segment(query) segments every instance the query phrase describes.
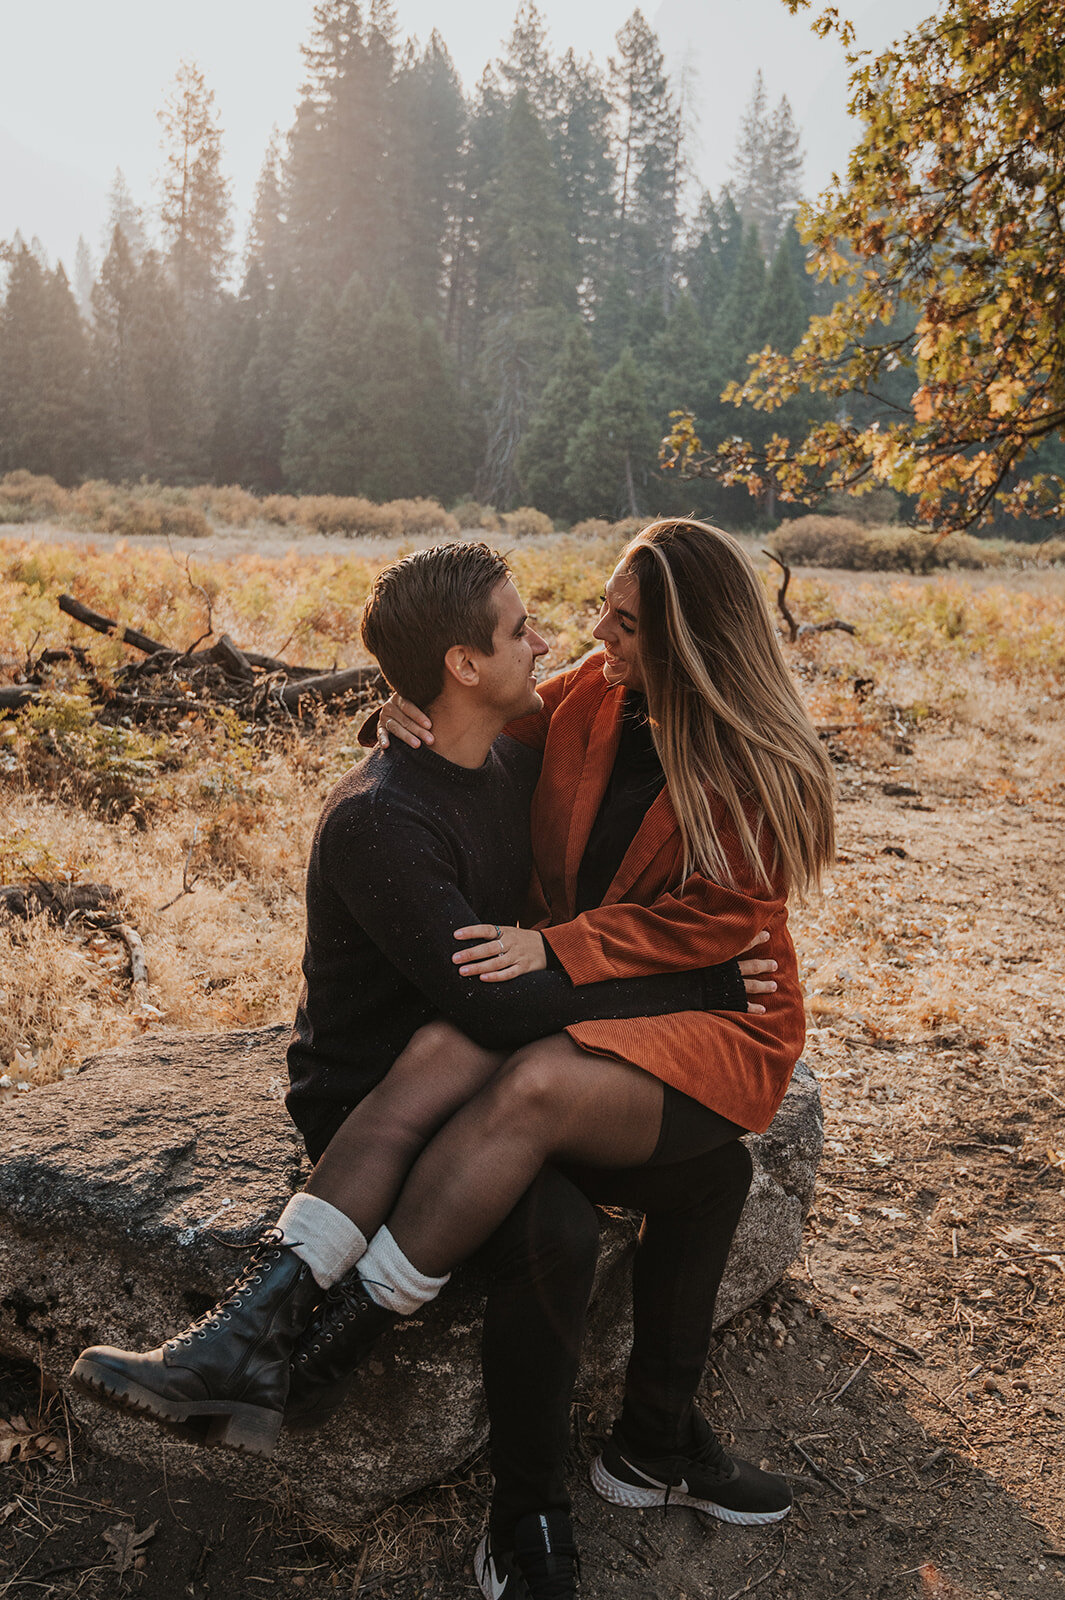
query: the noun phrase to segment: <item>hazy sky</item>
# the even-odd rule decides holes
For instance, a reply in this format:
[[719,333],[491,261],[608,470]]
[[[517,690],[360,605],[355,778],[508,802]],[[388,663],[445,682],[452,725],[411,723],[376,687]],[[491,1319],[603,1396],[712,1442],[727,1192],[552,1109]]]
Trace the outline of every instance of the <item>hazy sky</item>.
[[[0,0],[0,58],[4,63],[4,92],[0,104],[0,237],[38,234],[49,252],[70,262],[79,231],[98,253],[105,216],[105,194],[116,166],[121,166],[138,204],[151,206],[159,160],[158,108],[182,56],[196,60],[216,95],[241,235],[271,127],[288,128],[303,74],[299,45],[308,37],[313,0],[188,0],[165,6],[130,0],[39,0],[33,5]],[[789,16],[780,0],[653,0],[646,9],[674,65],[689,64],[699,127],[693,150],[699,178],[715,190],[727,178],[735,127],[760,67],[773,102],[786,92],[805,135],[807,187],[816,191],[844,161],[852,137],[844,109],[846,74],[839,46],[813,37],[806,20]],[[448,45],[466,88],[471,88],[509,30],[512,8],[495,0],[396,0],[400,28],[424,40],[435,25]],[[554,47],[559,53],[569,46],[604,61],[634,0],[587,0],[579,7],[556,0],[540,0]],[[851,0],[861,44],[878,49],[934,8],[934,0]]]

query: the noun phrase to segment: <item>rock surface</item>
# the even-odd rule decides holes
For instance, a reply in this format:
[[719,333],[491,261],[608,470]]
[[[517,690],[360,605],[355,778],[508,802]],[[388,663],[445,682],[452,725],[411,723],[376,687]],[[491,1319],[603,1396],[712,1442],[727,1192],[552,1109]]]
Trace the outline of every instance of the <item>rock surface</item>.
[[[211,1306],[242,1260],[234,1249],[272,1222],[307,1172],[302,1146],[281,1105],[287,1026],[216,1035],[164,1034],[90,1058],[77,1076],[8,1103],[0,1113],[0,1343],[62,1380],[79,1351],[90,1342],[148,1349]],[[429,1313],[402,1325],[374,1353],[364,1394],[314,1438],[284,1436],[272,1463],[253,1462],[221,1450],[203,1454],[141,1422],[71,1391],[72,1410],[103,1450],[145,1460],[166,1444],[169,1471],[203,1470],[247,1494],[268,1493],[286,1479],[312,1521],[331,1528],[349,1527],[381,1507],[446,1474],[481,1446],[487,1433],[479,1377],[480,1286],[474,1273],[459,1273]],[[770,1132],[749,1139],[756,1175],[719,1299],[719,1322],[730,1318],[772,1286],[799,1251],[803,1218],[811,1202],[821,1143],[820,1097],[812,1075],[801,1065]],[[632,1220],[608,1214],[586,1349],[585,1384],[599,1393],[617,1384],[626,1347],[617,1323],[634,1235]]]

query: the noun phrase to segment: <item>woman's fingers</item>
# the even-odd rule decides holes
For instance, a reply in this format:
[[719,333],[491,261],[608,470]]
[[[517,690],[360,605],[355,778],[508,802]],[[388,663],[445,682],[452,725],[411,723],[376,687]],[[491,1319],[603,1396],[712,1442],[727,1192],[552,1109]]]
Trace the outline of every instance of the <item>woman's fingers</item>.
[[761,930],[752,940],[745,950],[740,952],[741,955],[750,950],[754,950],[769,940],[771,934],[766,930]]
[[745,977],[754,977],[766,972],[774,972],[778,969],[776,961],[765,959],[752,959],[742,960],[738,962],[739,972]]
[[391,736],[398,738],[412,748],[418,748],[422,742],[432,745],[431,721],[420,709],[394,693],[380,709],[378,720],[378,743],[381,748],[388,748]]

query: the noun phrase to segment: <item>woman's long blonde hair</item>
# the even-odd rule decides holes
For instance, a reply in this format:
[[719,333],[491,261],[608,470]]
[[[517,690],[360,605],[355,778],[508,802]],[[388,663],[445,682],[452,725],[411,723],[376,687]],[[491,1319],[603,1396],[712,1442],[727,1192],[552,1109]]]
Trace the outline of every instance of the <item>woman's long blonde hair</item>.
[[770,867],[800,896],[819,885],[823,868],[834,858],[834,779],[832,769],[788,671],[757,574],[738,542],[721,530],[691,519],[663,519],[650,525],[627,545],[621,563],[639,584],[638,650],[653,734],[684,843],[684,877],[697,870],[732,888],[736,881],[717,831],[709,789],[720,795],[755,881],[768,890],[773,885],[762,853],[766,827],[773,840]]

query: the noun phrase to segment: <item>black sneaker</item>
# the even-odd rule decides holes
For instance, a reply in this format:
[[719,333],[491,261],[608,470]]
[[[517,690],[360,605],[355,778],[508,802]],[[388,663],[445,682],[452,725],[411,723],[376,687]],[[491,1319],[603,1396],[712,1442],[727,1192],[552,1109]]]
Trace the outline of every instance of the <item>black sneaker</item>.
[[578,1592],[579,1564],[570,1517],[564,1512],[556,1510],[524,1516],[515,1526],[514,1549],[501,1552],[493,1551],[488,1533],[482,1540],[474,1557],[474,1571],[483,1595],[489,1600],[556,1600],[574,1600]]
[[705,1438],[689,1454],[644,1459],[631,1452],[617,1426],[599,1457],[591,1464],[591,1484],[599,1495],[615,1505],[630,1507],[678,1505],[691,1507],[730,1524],[759,1525],[780,1521],[791,1511],[792,1495],[785,1479],[728,1454],[700,1416],[700,1433],[705,1428]]

